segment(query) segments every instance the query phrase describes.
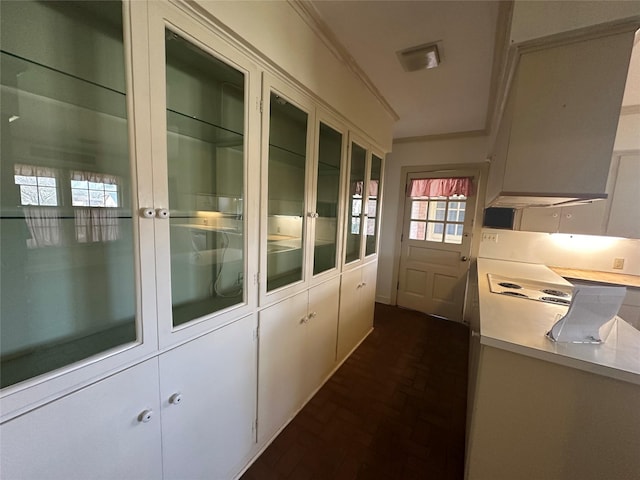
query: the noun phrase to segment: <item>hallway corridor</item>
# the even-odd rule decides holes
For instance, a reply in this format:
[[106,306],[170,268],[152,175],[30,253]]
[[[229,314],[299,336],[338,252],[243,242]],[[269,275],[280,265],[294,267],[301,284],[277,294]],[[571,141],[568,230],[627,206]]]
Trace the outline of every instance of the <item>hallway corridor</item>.
[[468,342],[468,329],[463,325],[386,305],[376,304],[374,330],[370,335],[299,413],[245,473],[241,480],[316,480],[409,479],[459,480],[463,478],[464,460]]

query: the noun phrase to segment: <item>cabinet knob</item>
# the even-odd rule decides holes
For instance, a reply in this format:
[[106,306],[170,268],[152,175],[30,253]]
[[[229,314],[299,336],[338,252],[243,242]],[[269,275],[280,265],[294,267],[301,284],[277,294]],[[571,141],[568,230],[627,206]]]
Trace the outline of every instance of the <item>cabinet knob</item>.
[[466,262],[468,259],[468,257],[466,256],[462,256],[461,259],[462,262]]
[[182,400],[182,396],[180,392],[177,392],[170,396],[169,401],[170,404],[176,405],[180,404]]
[[145,218],[151,218],[155,217],[155,210],[152,208],[141,208],[140,211],[140,215]]
[[480,337],[480,333],[478,331],[472,330],[471,333],[471,337]]
[[170,217],[170,214],[168,209],[160,208],[161,209],[157,209],[157,216],[162,219],[166,219]]
[[312,319],[316,317],[317,316],[317,312],[313,311],[315,312],[311,312],[308,316],[308,319]]
[[308,215],[308,217],[313,218],[318,218],[319,216],[319,214],[315,212],[310,212],[306,215]]
[[308,316],[307,316],[300,318],[299,324],[303,324],[305,323],[309,320]]
[[151,420],[153,415],[153,411],[151,409],[147,409],[142,412],[138,415],[138,421],[142,423],[146,423],[150,421]]

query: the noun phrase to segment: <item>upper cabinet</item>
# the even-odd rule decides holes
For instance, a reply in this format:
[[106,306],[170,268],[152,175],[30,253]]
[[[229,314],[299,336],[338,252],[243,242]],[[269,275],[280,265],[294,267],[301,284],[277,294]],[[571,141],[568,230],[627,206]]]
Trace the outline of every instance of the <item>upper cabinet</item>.
[[263,91],[263,163],[261,268],[260,279],[260,304],[264,305],[306,288],[329,276],[338,275],[342,210],[341,204],[346,145],[346,128],[330,115],[314,105],[308,97],[265,73]]
[[524,207],[534,205],[546,206],[591,199],[605,198],[611,159],[633,41],[634,32],[630,30],[578,41],[572,41],[549,47],[530,48],[521,54],[493,151],[490,178],[487,193],[487,203],[494,206]]
[[349,151],[349,171],[347,179],[347,202],[344,261],[344,266],[348,268],[358,266],[367,258],[374,258],[377,253],[380,204],[382,189],[383,155],[376,153],[372,153],[372,149],[362,140],[353,135],[350,140]]
[[[134,78],[143,84],[149,79],[143,64],[136,68],[131,61],[135,41],[128,28],[130,9],[119,2],[24,2],[1,2],[1,133],[0,244],[2,297],[0,302],[2,409],[4,413],[59,389],[146,355],[157,348],[155,321],[155,268],[153,255],[141,254],[140,244],[153,253],[153,221],[139,215],[139,198],[152,198],[151,176],[147,174],[149,138],[140,120],[149,118],[148,104],[141,100],[135,107]],[[38,382],[54,369],[57,373],[46,386]]]
[[249,312],[254,285],[247,270],[255,261],[256,252],[248,247],[257,243],[255,223],[256,213],[247,207],[257,200],[257,182],[249,189],[249,158],[256,160],[258,143],[250,140],[259,129],[259,113],[256,107],[259,89],[256,67],[225,42],[181,13],[163,4],[153,4],[150,9],[149,27],[151,92],[156,96],[151,106],[151,122],[155,218],[156,268],[159,276],[157,303],[161,345],[169,345],[200,332]]

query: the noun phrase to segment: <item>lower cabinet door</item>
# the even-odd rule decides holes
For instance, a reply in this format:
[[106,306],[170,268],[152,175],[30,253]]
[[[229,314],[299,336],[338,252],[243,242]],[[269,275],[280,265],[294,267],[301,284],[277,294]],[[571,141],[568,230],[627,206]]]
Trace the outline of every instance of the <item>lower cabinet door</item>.
[[364,317],[361,311],[361,301],[362,275],[361,268],[343,272],[340,293],[339,323],[337,343],[337,360],[341,361],[347,356],[363,337],[367,333],[364,331],[363,320]]
[[257,343],[255,339],[256,315],[250,315],[161,355],[160,360],[160,388],[162,415],[162,449],[165,480],[176,479],[230,479],[237,475],[249,459],[255,443],[256,388],[257,380],[256,367]]
[[319,387],[336,365],[336,350],[340,285],[340,276],[309,289],[309,319],[307,323],[303,364],[304,364],[307,386],[305,390],[305,398],[307,398]]
[[308,292],[306,291],[267,308],[259,313],[259,324],[260,328],[258,396],[258,444],[269,441],[273,436],[293,415],[299,408],[304,400],[307,389],[306,369],[303,360],[306,329],[308,298]]
[[5,479],[69,480],[104,479],[143,479],[156,480],[162,477],[160,408],[158,400],[158,378],[157,359],[152,359],[107,378],[1,425],[0,430],[0,476]]

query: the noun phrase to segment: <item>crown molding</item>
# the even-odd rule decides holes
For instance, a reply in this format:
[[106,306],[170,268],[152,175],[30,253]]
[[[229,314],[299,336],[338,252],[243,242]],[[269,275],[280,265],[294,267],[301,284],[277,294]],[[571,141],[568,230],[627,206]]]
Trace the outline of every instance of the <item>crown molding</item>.
[[436,134],[420,136],[405,137],[393,139],[393,144],[413,143],[420,142],[434,141],[449,140],[463,138],[470,138],[486,136],[488,132],[484,129],[482,130],[476,130],[461,132],[457,132],[442,134]]
[[367,75],[358,64],[345,47],[338,39],[328,26],[312,2],[300,0],[288,0],[289,4],[293,9],[303,20],[336,58],[350,70],[364,85],[395,121],[399,120],[399,116],[393,108]]

